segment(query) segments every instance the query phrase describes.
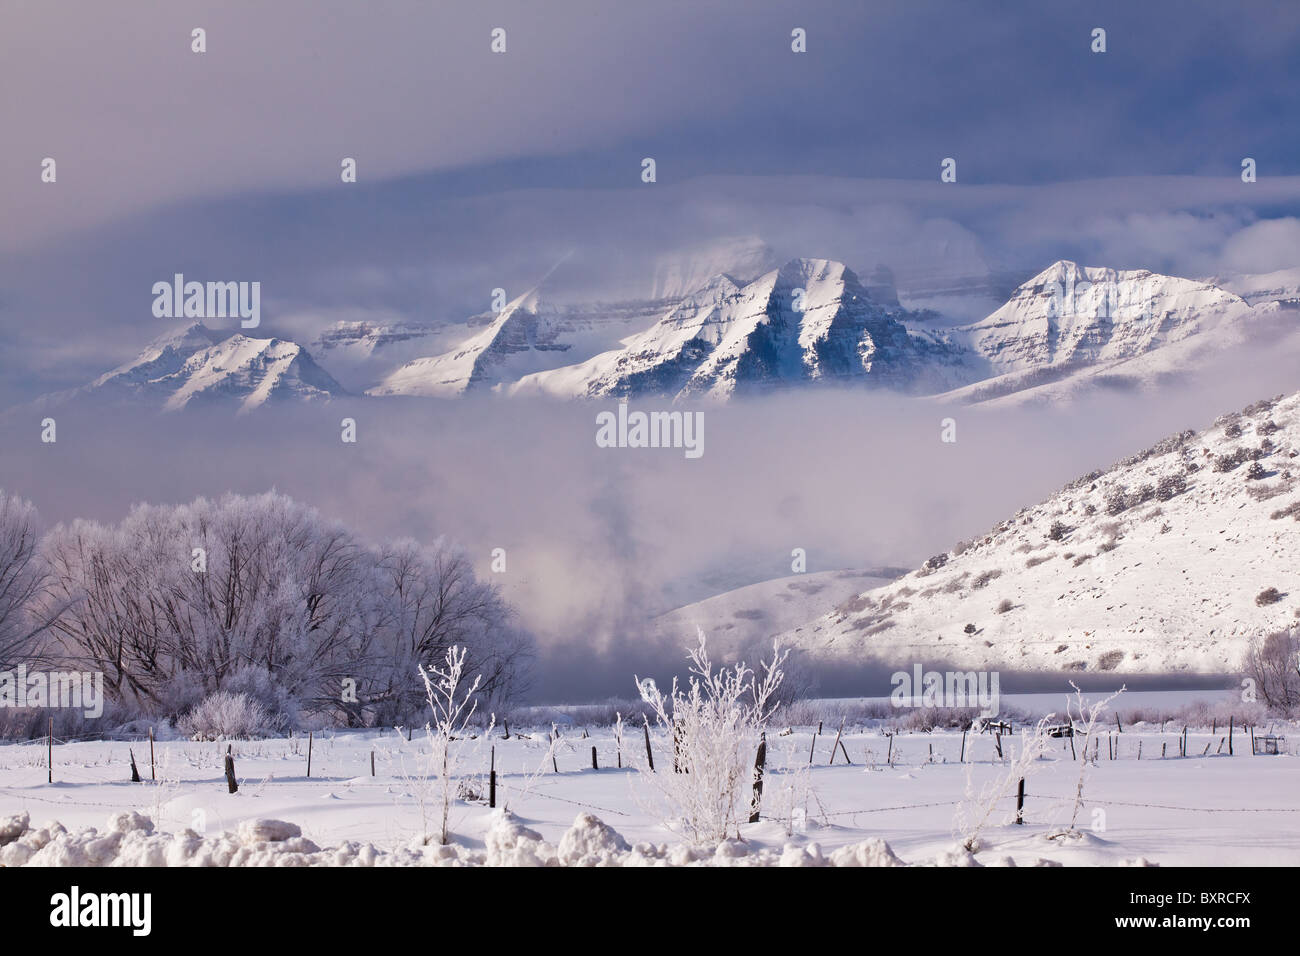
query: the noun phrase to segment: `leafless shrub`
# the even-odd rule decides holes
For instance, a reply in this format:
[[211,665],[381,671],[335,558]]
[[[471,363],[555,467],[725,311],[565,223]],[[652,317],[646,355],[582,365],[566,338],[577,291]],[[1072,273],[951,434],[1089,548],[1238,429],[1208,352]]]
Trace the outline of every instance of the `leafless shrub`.
[[1258,594],[1255,599],[1256,606],[1266,606],[1276,603],[1281,600],[1282,595],[1276,587],[1269,587]]

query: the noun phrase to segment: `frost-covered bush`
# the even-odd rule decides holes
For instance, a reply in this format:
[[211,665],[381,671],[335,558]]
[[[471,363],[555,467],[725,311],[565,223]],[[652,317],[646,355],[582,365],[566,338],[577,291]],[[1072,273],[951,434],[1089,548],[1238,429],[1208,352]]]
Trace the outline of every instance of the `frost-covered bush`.
[[743,663],[716,670],[708,656],[705,634],[700,630],[698,647],[690,652],[690,676],[683,687],[675,677],[669,694],[663,693],[651,679],[637,679],[638,690],[655,715],[655,721],[671,751],[671,758],[660,761],[654,771],[638,763],[639,782],[650,795],[646,808],[665,826],[696,844],[714,845],[739,832],[739,824],[750,817],[757,745],[773,710],[773,701],[783,679],[783,667],[787,654],[774,645],[772,660],[761,664],[761,677]]
[[266,711],[259,703],[243,693],[232,694],[223,690],[209,696],[191,711],[178,720],[177,727],[185,735],[194,740],[215,740],[233,738],[244,738],[257,736],[267,728],[270,718]]
[[1238,447],[1230,453],[1214,457],[1214,471],[1221,473],[1229,472],[1250,458],[1250,451],[1243,447]]
[[1126,488],[1117,485],[1109,489],[1105,497],[1105,505],[1106,513],[1112,516],[1117,515],[1128,509],[1131,503]]
[[1014,603],[1009,599],[1003,598],[998,604],[995,609],[995,612],[999,614],[1006,614],[1014,608]]
[[1047,537],[1051,540],[1056,541],[1060,541],[1068,534],[1071,529],[1061,521],[1057,520],[1050,525]]
[[1259,480],[1264,478],[1267,473],[1263,466],[1257,461],[1253,461],[1247,471],[1246,476],[1246,480]]
[[1168,501],[1187,490],[1188,484],[1185,476],[1180,473],[1170,473],[1161,476],[1156,485],[1155,496],[1162,501]]

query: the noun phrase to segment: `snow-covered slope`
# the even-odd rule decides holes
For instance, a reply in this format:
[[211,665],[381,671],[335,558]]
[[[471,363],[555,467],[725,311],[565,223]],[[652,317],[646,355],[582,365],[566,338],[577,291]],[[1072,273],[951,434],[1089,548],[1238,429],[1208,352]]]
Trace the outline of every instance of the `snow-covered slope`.
[[513,380],[539,366],[552,367],[557,364],[554,355],[568,351],[569,345],[559,339],[563,327],[558,310],[541,302],[535,289],[509,303],[487,326],[450,352],[411,361],[391,373],[368,392],[378,395],[412,395],[454,397],[471,390]]
[[335,322],[326,328],[310,343],[309,348],[316,361],[350,391],[362,392],[402,365],[420,357],[442,353],[453,349],[474,333],[474,329],[463,323],[417,324],[398,320],[388,321],[347,320]]
[[1225,279],[1215,279],[1216,284],[1255,305],[1274,303],[1287,308],[1300,308],[1300,268],[1294,268],[1258,275],[1240,275]]
[[226,335],[197,323],[160,335],[133,360],[110,371],[80,389],[45,397],[45,405],[87,400],[131,401],[169,411],[206,404],[230,404],[246,412],[269,402],[318,401],[347,393],[315,360],[298,344],[276,338],[251,338],[240,333]]
[[1177,435],[1109,469],[1080,478],[1043,503],[1024,510],[972,542],[964,542],[893,583],[861,595],[786,635],[787,639],[819,655],[897,663],[944,659],[964,666],[1013,669],[1142,672],[1231,672],[1239,667],[1250,637],[1298,623],[1300,610],[1300,396],[1257,403],[1202,432]]
[[826,612],[867,588],[881,586],[893,578],[885,569],[873,570],[840,570],[800,574],[757,583],[722,593],[659,615],[652,620],[651,636],[670,644],[688,643],[698,627],[708,635],[710,645],[722,656],[741,655],[749,649],[770,650],[770,639]]
[[926,333],[910,332],[896,317],[899,310],[874,301],[856,275],[841,263],[822,259],[797,259],[741,287],[732,276],[720,275],[674,306],[653,327],[629,339],[623,346],[571,367],[528,376],[510,389],[513,395],[539,392],[568,397],[647,394],[673,398],[696,396],[725,399],[738,394],[799,385],[865,383],[915,392],[967,378],[962,352]]

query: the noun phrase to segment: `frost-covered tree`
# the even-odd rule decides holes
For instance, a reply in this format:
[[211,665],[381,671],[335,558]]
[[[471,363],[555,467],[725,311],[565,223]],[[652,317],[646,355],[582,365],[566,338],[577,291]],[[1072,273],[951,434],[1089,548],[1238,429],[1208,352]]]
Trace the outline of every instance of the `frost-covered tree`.
[[27,501],[0,491],[0,670],[8,670],[24,660],[31,661],[40,651],[39,639],[48,625],[48,615],[38,608],[48,583],[47,569],[39,548],[40,540],[39,520],[35,507]]
[[176,506],[137,505],[118,527],[80,521],[54,529],[45,545],[52,576],[47,603],[58,610],[53,626],[66,659],[103,672],[111,697],[148,713],[184,712],[215,692],[246,693],[274,714],[291,718],[299,709],[352,724],[391,723],[424,709],[417,667],[435,663],[453,642],[468,649],[470,665],[494,695],[513,691],[528,641],[509,626],[509,609],[493,589],[475,581],[468,564],[443,544],[426,549],[411,543],[372,548],[341,525],[281,494],[233,495]]
[[1289,715],[1300,709],[1300,629],[1272,633],[1252,640],[1247,656],[1246,675],[1254,681],[1257,694],[1268,707],[1284,715]]

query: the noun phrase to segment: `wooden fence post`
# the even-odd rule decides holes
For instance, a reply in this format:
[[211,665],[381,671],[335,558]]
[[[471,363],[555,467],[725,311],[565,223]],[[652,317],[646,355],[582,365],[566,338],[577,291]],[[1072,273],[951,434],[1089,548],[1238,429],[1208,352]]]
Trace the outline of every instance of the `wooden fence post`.
[[828,765],[833,765],[837,749],[839,748],[845,719],[842,716],[835,742],[832,748],[831,756]]
[[1230,718],[1228,741],[1229,756],[1233,756],[1233,737],[1235,718],[1231,715]]
[[1017,805],[1015,823],[1019,825],[1024,825],[1023,814],[1023,810],[1025,795],[1025,781],[1023,777],[1019,780],[1017,799]]
[[491,747],[491,757],[489,781],[489,808],[495,808],[496,804],[497,774],[495,768],[495,746]]
[[47,742],[47,755],[48,777],[48,782],[52,784],[52,761],[53,719],[51,715],[49,718]]
[[237,792],[238,788],[235,772],[235,768],[230,744],[228,747],[225,757],[225,774],[228,786],[228,792],[232,794]]
[[818,735],[819,735],[821,727],[821,721],[819,721],[818,730],[813,733],[810,748],[809,760],[808,761],[810,767],[813,763],[815,752],[815,743]]
[[765,732],[760,737],[760,742],[757,752],[755,766],[755,777],[752,807],[748,822],[757,823],[760,819],[760,812],[763,788],[763,776],[765,763],[766,749]]
[[598,770],[597,753],[597,749],[594,744],[591,749],[592,767],[593,770]]
[[375,769],[375,754],[373,750],[370,753],[370,764],[371,766],[372,778],[376,776]]
[[649,732],[648,725],[648,718],[643,716],[644,724],[645,746],[649,769],[652,773],[654,770],[654,764]]
[[133,749],[129,748],[131,772],[131,782],[141,782],[141,778],[139,774],[133,752]]
[[309,731],[309,746],[307,758],[307,777],[311,778],[312,749],[313,739],[314,732]]
[[966,741],[968,729],[963,729],[960,758],[959,762],[964,763],[964,754],[966,746]]
[[154,743],[154,729],[151,727],[149,731],[150,749],[151,773],[151,781],[156,781]]

